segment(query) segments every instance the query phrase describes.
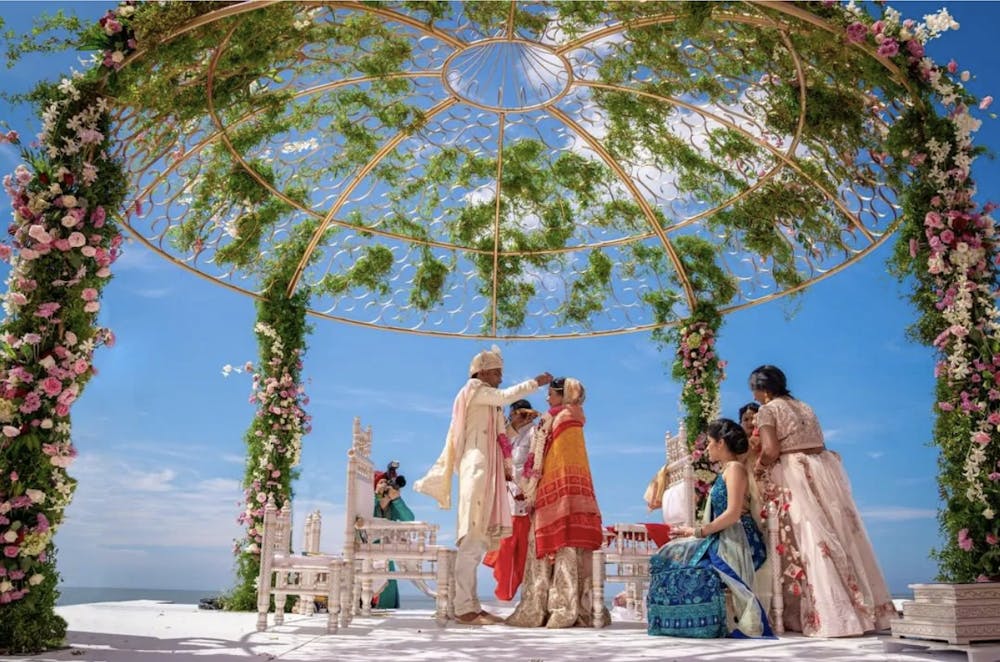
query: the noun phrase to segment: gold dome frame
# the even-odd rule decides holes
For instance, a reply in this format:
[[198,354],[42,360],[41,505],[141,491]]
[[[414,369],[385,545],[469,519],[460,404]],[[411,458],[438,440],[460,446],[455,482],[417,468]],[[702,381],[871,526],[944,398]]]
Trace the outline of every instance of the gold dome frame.
[[[601,328],[504,332],[497,320],[499,263],[502,258],[554,256],[615,248],[649,240],[660,245],[678,278],[688,312],[699,302],[686,269],[670,238],[746,198],[782,173],[790,172],[809,183],[864,239],[862,245],[849,248],[844,259],[824,267],[804,258],[812,272],[801,283],[721,305],[719,311],[727,314],[797,292],[849,266],[883,244],[903,219],[881,183],[864,181],[872,187],[871,198],[879,196],[892,217],[879,229],[857,212],[848,207],[845,194],[829,190],[802,168],[797,158],[808,111],[806,66],[789,35],[798,30],[819,29],[836,35],[836,29],[809,12],[783,2],[746,2],[747,13],[715,13],[713,20],[777,31],[794,65],[800,104],[795,131],[784,150],[745,126],[730,112],[713,112],[688,100],[578,76],[568,54],[627,31],[674,22],[680,14],[670,12],[598,28],[556,46],[518,36],[515,17],[519,4],[512,0],[503,34],[469,41],[398,10],[354,2],[309,3],[305,6],[334,13],[348,11],[366,13],[439,42],[452,50],[441,67],[386,74],[382,79],[438,79],[446,97],[425,111],[425,124],[458,104],[497,114],[494,232],[492,250],[440,239],[415,237],[369,225],[363,227],[338,216],[367,176],[413,134],[402,130],[383,142],[374,155],[343,184],[332,203],[323,211],[301,204],[262,175],[230,140],[230,132],[263,111],[259,108],[227,123],[215,105],[214,90],[217,65],[238,25],[234,24],[208,60],[206,94],[212,131],[184,148],[170,165],[162,166],[164,156],[177,147],[163,144],[124,154],[135,186],[135,203],[153,198],[186,163],[217,141],[262,188],[303,215],[320,221],[285,293],[292,294],[305,276],[309,262],[320,249],[325,230],[335,227],[390,241],[470,255],[489,255],[493,264],[488,328],[470,331],[471,321],[459,330],[438,330],[429,325],[395,324],[343,314],[334,308],[309,310],[313,316],[351,324],[433,336],[518,339],[603,336],[651,330],[675,323],[646,320]],[[700,210],[665,227],[657,220],[656,207],[628,172],[635,164],[623,164],[576,118],[556,104],[574,90],[617,92],[643,97],[698,116],[703,121],[736,132],[766,152],[775,163],[753,183],[722,202]],[[537,109],[545,110],[582,141],[615,176],[641,210],[648,227],[643,232],[543,250],[504,249],[501,239],[501,213],[504,141],[510,115]],[[544,103],[508,111],[481,105],[454,89],[445,76],[450,62],[461,52],[486,43],[521,43],[545,48],[562,61],[570,76],[564,90]],[[159,229],[140,226],[149,219],[138,214],[125,224],[133,237],[178,266],[250,297],[261,298],[261,294],[233,282],[234,273],[214,275],[197,265],[200,252],[180,258],[169,244],[172,219]],[[270,1],[238,3],[206,14],[175,30],[167,40],[218,22],[270,6]],[[371,83],[373,77],[352,77],[295,89],[290,98],[298,100],[341,88]],[[908,84],[894,64],[863,46],[851,45],[878,61],[904,89]],[[125,106],[117,119],[125,129],[130,124],[129,108]],[[166,198],[170,207],[180,198],[184,188]],[[866,195],[852,188],[853,197],[863,201]],[[133,145],[135,136],[125,136],[122,145]],[[371,303],[375,294],[368,293],[362,308]],[[143,57],[139,51],[129,61]]]

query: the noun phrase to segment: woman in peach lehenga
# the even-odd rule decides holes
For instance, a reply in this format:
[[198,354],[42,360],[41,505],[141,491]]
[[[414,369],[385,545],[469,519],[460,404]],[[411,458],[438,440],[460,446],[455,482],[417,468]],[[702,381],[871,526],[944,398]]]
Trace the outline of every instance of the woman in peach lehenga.
[[766,365],[753,370],[748,383],[755,399],[761,403],[756,420],[763,446],[755,469],[764,487],[764,499],[777,501],[780,530],[778,558],[773,560],[773,572],[781,572],[783,585],[785,629],[822,637],[855,636],[889,627],[889,619],[895,612],[891,597],[853,499],[849,482],[838,455],[825,448],[821,427],[812,409],[789,394],[785,376],[777,367]]
[[[520,601],[507,623],[514,626],[560,628],[593,625],[592,590],[592,553],[601,546],[603,539],[600,513],[595,496],[583,434],[585,418],[583,411],[584,389],[576,379],[553,379],[548,394],[549,411],[543,417],[537,429],[525,467],[523,489],[531,515],[531,526],[527,559]],[[611,621],[605,609],[600,626]]]

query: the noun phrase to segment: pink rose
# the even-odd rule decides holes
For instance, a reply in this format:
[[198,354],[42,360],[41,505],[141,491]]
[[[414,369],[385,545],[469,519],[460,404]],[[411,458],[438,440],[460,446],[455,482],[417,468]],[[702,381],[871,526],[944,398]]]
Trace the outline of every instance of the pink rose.
[[42,387],[46,394],[52,397],[57,396],[62,390],[62,385],[59,379],[51,376],[46,378],[42,382]]
[[18,546],[9,545],[4,547],[4,555],[9,558],[14,558],[18,556],[20,550]]
[[81,294],[81,298],[85,301],[95,301],[98,297],[98,291],[94,288],[85,288]]
[[847,40],[852,43],[859,43],[864,42],[867,37],[868,29],[862,22],[855,22],[847,27],[846,32]]
[[90,313],[95,313],[99,311],[100,307],[100,303],[96,301],[88,301],[84,306],[84,311]]
[[898,43],[893,39],[885,39],[879,46],[877,50],[878,55],[885,57],[893,57],[897,55],[899,51]]
[[960,548],[965,551],[970,551],[973,547],[973,542],[969,535],[969,530],[966,528],[962,528],[958,533],[957,538],[957,542]]
[[986,96],[980,101],[979,105],[979,109],[985,110],[989,108],[993,101],[993,96]]

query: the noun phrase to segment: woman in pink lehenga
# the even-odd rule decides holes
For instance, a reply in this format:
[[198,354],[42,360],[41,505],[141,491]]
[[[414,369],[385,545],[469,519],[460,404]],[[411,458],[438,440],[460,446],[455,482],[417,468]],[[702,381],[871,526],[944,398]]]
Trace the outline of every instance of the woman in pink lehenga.
[[812,409],[806,404],[792,397],[787,387],[785,375],[776,366],[764,365],[751,372],[749,385],[754,397],[761,405],[756,418],[762,445],[756,469],[766,499],[777,501],[780,527],[780,541],[773,571],[782,574],[784,605],[784,624],[786,629],[820,637],[854,636],[888,627],[890,618],[895,612],[891,597],[853,499],[849,482],[839,456],[825,448],[821,427]]

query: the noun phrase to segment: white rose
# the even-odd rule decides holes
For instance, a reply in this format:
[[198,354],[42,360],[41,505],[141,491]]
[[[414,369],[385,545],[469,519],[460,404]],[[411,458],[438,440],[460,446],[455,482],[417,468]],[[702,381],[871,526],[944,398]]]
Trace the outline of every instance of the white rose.
[[117,50],[112,53],[111,58],[112,62],[117,64],[122,62],[124,60],[125,56],[122,51]]
[[28,579],[28,583],[33,586],[40,584],[44,579],[44,575],[39,573],[35,573]]
[[53,422],[51,418],[46,418],[41,421],[40,426],[43,429],[52,429],[53,426]]
[[64,207],[68,209],[78,206],[78,199],[73,195],[68,194],[61,197],[61,201]]
[[55,361],[52,356],[46,356],[39,360],[39,364],[47,371],[55,365]]
[[135,11],[135,7],[131,5],[123,5],[118,7],[117,12],[118,16],[125,17],[131,17]]
[[45,492],[37,489],[26,489],[25,494],[33,503],[38,504],[44,503],[46,496]]
[[14,543],[17,539],[17,531],[9,530],[4,533],[3,537],[4,541],[8,543]]
[[2,582],[0,582],[0,593],[5,593],[10,591],[13,589],[13,585],[9,581],[5,580]]

